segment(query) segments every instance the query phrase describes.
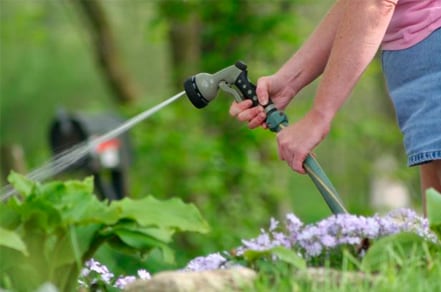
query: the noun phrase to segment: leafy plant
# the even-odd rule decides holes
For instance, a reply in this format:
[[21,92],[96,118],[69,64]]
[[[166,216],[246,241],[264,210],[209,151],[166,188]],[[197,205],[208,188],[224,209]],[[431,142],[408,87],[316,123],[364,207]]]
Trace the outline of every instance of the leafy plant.
[[441,240],[441,214],[439,210],[440,210],[441,206],[441,194],[432,188],[428,190],[427,190],[426,194],[427,200],[427,207],[428,217],[430,225],[430,227],[438,236]]
[[441,207],[441,194],[433,189],[429,189],[426,194],[427,196],[428,222],[430,229],[438,236],[437,240],[431,241],[426,240],[418,234],[405,232],[392,235],[378,240],[368,251],[362,262],[363,269],[368,270],[379,270],[390,265],[402,268],[406,262],[404,259],[411,257],[419,262],[420,268],[430,268],[434,259],[441,260],[441,247],[440,243],[441,237],[441,219],[439,211]]
[[0,276],[0,286],[4,288],[12,288],[16,291],[27,291],[34,290],[45,282],[51,282],[62,291],[70,291],[75,288],[78,275],[83,265],[103,243],[107,242],[118,250],[145,255],[155,249],[161,250],[165,261],[174,261],[173,251],[168,245],[176,231],[208,232],[208,225],[195,207],[176,198],[164,201],[160,201],[150,196],[137,200],[127,198],[110,203],[99,201],[93,193],[92,179],[88,178],[83,181],[52,182],[44,184],[33,182],[18,174],[12,172],[8,179],[24,199],[13,198],[0,206]]

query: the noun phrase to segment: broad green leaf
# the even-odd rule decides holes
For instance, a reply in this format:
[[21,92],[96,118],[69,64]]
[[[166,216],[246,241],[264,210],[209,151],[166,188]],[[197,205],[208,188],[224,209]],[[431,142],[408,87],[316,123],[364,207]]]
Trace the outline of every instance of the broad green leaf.
[[248,250],[244,252],[243,256],[246,261],[251,262],[252,262],[260,258],[268,257],[271,253],[269,249],[267,250],[260,251],[256,250]]
[[11,199],[6,202],[0,204],[0,226],[5,228],[8,229],[16,229],[20,224],[20,216],[17,211],[17,201]]
[[261,251],[253,250],[248,250],[244,252],[244,259],[249,262],[252,262],[262,258],[267,258],[271,256],[276,256],[278,260],[290,264],[296,268],[301,269],[306,269],[306,261],[302,258],[293,250],[280,246]]
[[100,235],[105,237],[109,237],[116,233],[117,231],[122,230],[126,230],[146,235],[157,239],[163,242],[171,242],[174,231],[170,229],[160,229],[156,227],[143,227],[133,221],[127,222],[119,222],[115,225],[110,227],[104,228],[100,231]]
[[21,238],[16,232],[5,229],[1,227],[0,228],[0,246],[4,246],[18,251],[25,255],[28,255],[28,251],[26,245]]
[[282,261],[290,264],[299,269],[305,269],[306,267],[306,261],[293,250],[280,246],[279,247],[275,247],[270,250],[273,255],[277,256],[278,259]]
[[425,244],[432,245],[428,242],[425,239],[414,233],[403,232],[385,237],[375,242],[368,250],[361,263],[362,269],[369,271],[375,271],[379,270],[384,266],[392,262],[394,266],[401,265],[400,259],[406,259],[411,255],[424,257],[425,255],[422,245]]
[[[91,225],[79,226],[75,226],[70,233],[65,229],[62,236],[55,237],[53,244],[47,241],[45,245],[45,253],[49,263],[51,263],[51,268],[54,269],[63,265],[75,263],[76,257],[72,244],[72,240],[77,240],[79,256],[82,257],[98,242],[94,242],[94,240],[101,240],[95,237],[102,225],[97,224],[89,224]],[[73,239],[71,232],[76,232]]]
[[[101,244],[107,241],[114,247],[132,254],[147,253],[157,249],[161,251],[166,262],[174,263],[174,253],[168,245],[175,231],[187,231],[208,232],[208,225],[194,205],[184,203],[178,199],[160,201],[150,197],[139,200],[126,199],[108,204],[108,202],[99,201],[93,193],[92,178],[83,181],[51,182],[43,184],[33,183],[21,176],[13,174],[10,178],[22,192],[26,193],[26,198],[22,201],[11,200],[0,206],[1,216],[0,247],[8,252],[7,259],[21,258],[19,265],[31,267],[39,272],[38,278],[44,281],[52,281],[57,285],[64,281],[61,277],[49,278],[56,274],[65,275],[73,273],[72,277],[77,277],[80,261],[91,257]],[[19,270],[15,269],[11,275],[11,279],[22,279],[25,275]],[[24,232],[21,238],[9,232],[11,226]],[[16,280],[13,280],[14,285],[18,285]],[[23,256],[29,253],[29,258]]]
[[149,252],[155,248],[159,248],[162,252],[165,261],[171,263],[174,261],[174,254],[171,250],[167,245],[167,244],[161,241],[156,238],[145,235],[140,233],[127,230],[119,230],[115,233],[121,240],[123,242],[129,246],[138,250],[142,252]]
[[28,196],[31,192],[35,185],[35,183],[24,176],[13,171],[12,170],[8,177],[8,180],[18,192],[25,196]]
[[50,233],[60,225],[61,221],[61,211],[57,210],[54,206],[47,202],[43,200],[34,200],[25,202],[19,210],[21,216],[22,224],[26,227],[27,231],[33,231],[38,230],[44,233]]
[[430,224],[433,225],[437,226],[441,225],[441,194],[434,189],[432,188],[426,191],[427,201],[427,213]]
[[67,226],[70,224],[87,224],[92,223],[113,224],[117,222],[119,218],[119,210],[113,207],[109,207],[107,203],[102,201],[99,201],[93,193],[93,186],[91,178],[88,178],[83,181],[52,182],[44,185],[39,188],[40,195],[35,199],[50,203],[52,207],[58,211],[62,219],[62,226]]
[[209,231],[208,223],[203,219],[201,215],[194,205],[183,203],[181,199],[175,198],[163,201],[158,200],[150,196],[137,200],[133,200],[126,198],[120,201],[113,202],[112,205],[121,209],[122,211],[121,217],[134,220],[143,226],[156,226],[162,228],[173,228],[182,231],[192,231],[204,233]]

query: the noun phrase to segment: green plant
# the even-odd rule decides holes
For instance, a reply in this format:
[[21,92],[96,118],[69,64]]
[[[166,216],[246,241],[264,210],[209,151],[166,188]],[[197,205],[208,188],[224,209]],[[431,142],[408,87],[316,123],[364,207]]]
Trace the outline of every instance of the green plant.
[[51,282],[61,291],[72,291],[77,284],[77,277],[85,261],[89,259],[102,244],[107,242],[117,249],[143,256],[156,249],[161,249],[164,261],[174,261],[174,256],[169,244],[175,231],[208,232],[208,225],[194,206],[175,199],[160,201],[150,196],[138,200],[126,199],[109,203],[100,201],[93,195],[92,179],[88,178],[83,181],[52,182],[44,184],[35,183],[18,174],[12,173],[8,178],[23,199],[13,198],[0,206],[0,287],[11,288],[15,291],[29,291],[34,290],[45,282]]
[[384,216],[377,215],[369,217],[341,214],[324,219],[318,223],[304,225],[294,214],[287,214],[284,225],[272,217],[268,230],[262,229],[258,237],[241,241],[243,245],[229,252],[211,254],[205,257],[199,257],[189,262],[185,269],[198,271],[223,268],[238,264],[247,266],[257,271],[259,276],[252,291],[266,291],[270,289],[274,291],[353,291],[355,284],[358,291],[396,291],[405,281],[407,291],[439,291],[441,284],[438,280],[441,275],[441,242],[440,238],[441,222],[438,210],[441,208],[441,194],[434,190],[429,190],[427,194],[428,200],[428,218],[423,218],[410,209],[401,209],[393,210]]

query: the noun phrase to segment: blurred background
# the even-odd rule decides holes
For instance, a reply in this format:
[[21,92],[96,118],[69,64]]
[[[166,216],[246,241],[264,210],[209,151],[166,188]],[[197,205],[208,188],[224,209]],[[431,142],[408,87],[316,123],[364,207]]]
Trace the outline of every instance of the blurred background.
[[[116,116],[124,121],[183,90],[183,81],[189,76],[199,72],[215,72],[242,59],[248,64],[250,81],[274,73],[307,38],[334,1],[279,0],[275,1],[195,0],[0,0],[0,143],[1,151],[0,172],[3,186],[10,169],[25,173],[49,160],[52,154],[50,132],[59,114]],[[157,254],[145,259],[115,253],[108,246],[99,251],[98,257],[116,273],[127,274],[144,266],[151,271],[180,267],[196,256],[229,249],[240,245],[240,240],[256,236],[261,228],[268,225],[270,217],[282,218],[285,213],[293,212],[305,222],[314,222],[331,214],[309,177],[293,173],[285,163],[278,160],[275,135],[262,129],[250,130],[230,117],[227,110],[233,98],[221,93],[217,100],[202,111],[195,109],[185,97],[129,131],[130,163],[124,168],[125,186],[124,195],[135,198],[150,194],[160,198],[178,197],[195,204],[212,227],[208,235],[187,234],[178,236],[173,244],[178,259],[175,265],[164,265]],[[327,139],[316,150],[318,159],[341,195],[349,211],[358,214],[370,214],[404,206],[421,209],[417,169],[407,168],[399,130],[396,125],[394,112],[386,92],[380,65],[377,58],[369,67],[355,89],[353,95],[340,112]],[[286,110],[291,123],[301,118],[310,107],[317,83],[313,83],[301,93]],[[84,173],[63,173],[62,179],[88,175]]]

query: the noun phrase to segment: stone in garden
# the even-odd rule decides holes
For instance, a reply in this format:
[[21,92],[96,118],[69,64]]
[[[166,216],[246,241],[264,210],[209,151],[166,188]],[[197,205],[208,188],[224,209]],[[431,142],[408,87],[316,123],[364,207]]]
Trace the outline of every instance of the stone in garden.
[[172,271],[161,272],[155,275],[149,280],[138,280],[128,285],[125,290],[129,292],[197,292],[201,291],[208,292],[241,291],[252,285],[254,280],[256,277],[256,272],[250,269],[242,267],[233,267],[235,268],[204,271],[200,272]]

